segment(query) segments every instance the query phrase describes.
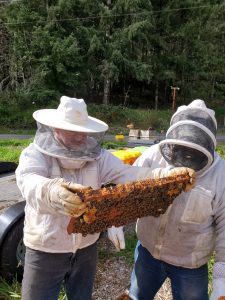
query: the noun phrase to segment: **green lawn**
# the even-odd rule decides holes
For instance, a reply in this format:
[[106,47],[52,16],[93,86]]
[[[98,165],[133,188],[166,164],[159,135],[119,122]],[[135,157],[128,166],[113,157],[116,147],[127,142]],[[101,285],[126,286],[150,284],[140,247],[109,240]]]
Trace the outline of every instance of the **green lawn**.
[[1,161],[5,161],[18,163],[20,154],[22,153],[20,152],[32,142],[32,140],[1,140],[0,143],[0,155]]
[[[27,139],[23,140],[1,140],[0,143],[0,153],[1,161],[5,161],[18,163],[20,154],[23,149],[29,145],[32,141],[32,139]],[[102,145],[102,147],[106,149],[110,149],[123,148],[127,144],[126,142],[116,141],[104,141]]]

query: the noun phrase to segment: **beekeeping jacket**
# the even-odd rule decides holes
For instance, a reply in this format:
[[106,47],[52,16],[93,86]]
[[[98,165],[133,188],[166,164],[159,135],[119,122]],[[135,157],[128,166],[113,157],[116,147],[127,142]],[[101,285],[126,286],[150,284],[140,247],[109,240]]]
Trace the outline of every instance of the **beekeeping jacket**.
[[[47,153],[47,148],[43,150],[42,145],[44,144],[36,142],[28,146],[22,153],[20,158],[19,165],[16,171],[17,184],[26,202],[25,211],[24,240],[25,245],[33,249],[55,253],[75,252],[79,248],[83,248],[95,243],[100,234],[92,234],[84,237],[80,234],[74,234],[68,235],[67,230],[67,226],[70,220],[69,216],[62,215],[56,212],[48,203],[48,191],[51,184],[60,178],[86,186],[90,186],[94,189],[100,188],[103,183],[111,182],[114,183],[123,183],[145,178],[151,175],[151,169],[135,167],[124,164],[107,150],[101,150],[98,156],[83,162],[74,160],[60,159],[58,148],[56,157],[52,156]],[[49,142],[46,147],[50,147]]]
[[[140,218],[137,223],[137,236],[141,243],[151,254],[155,258],[177,266],[192,268],[196,268],[208,262],[209,259],[215,248],[215,260],[218,262],[225,262],[225,162],[218,154],[214,153],[214,161],[208,169],[201,173],[197,174],[196,185],[191,191],[181,193],[173,202],[171,206],[167,209],[166,213],[157,218],[149,216],[149,217]],[[142,156],[138,158],[134,165],[153,168],[164,167],[168,167],[168,162],[164,159],[159,150],[159,145],[154,145],[147,150]]]

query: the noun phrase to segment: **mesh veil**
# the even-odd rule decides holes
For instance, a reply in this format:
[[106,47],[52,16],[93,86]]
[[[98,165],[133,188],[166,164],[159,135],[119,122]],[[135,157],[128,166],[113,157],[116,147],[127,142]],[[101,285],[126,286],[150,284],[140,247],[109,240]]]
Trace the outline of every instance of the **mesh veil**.
[[171,127],[168,129],[165,140],[160,142],[160,150],[163,156],[168,163],[176,167],[188,167],[198,171],[206,169],[213,161],[214,157],[214,151],[216,144],[216,140],[215,136],[217,127],[215,120],[204,110],[197,108],[190,108],[179,111],[172,116],[171,121]]
[[42,152],[51,156],[59,158],[63,158],[75,160],[92,160],[100,156],[101,150],[101,143],[104,137],[104,132],[96,133],[87,133],[87,137],[85,142],[80,144],[74,149],[68,148],[55,139],[53,128],[47,126],[40,123],[37,123],[38,130],[37,130],[34,141],[35,146]]
[[210,117],[208,113],[203,110],[195,108],[191,108],[191,109],[181,111],[177,113],[175,113],[171,120],[170,126],[180,121],[185,120],[191,120],[199,123],[203,125],[207,128],[215,135],[216,135],[217,126],[216,125],[214,120]]

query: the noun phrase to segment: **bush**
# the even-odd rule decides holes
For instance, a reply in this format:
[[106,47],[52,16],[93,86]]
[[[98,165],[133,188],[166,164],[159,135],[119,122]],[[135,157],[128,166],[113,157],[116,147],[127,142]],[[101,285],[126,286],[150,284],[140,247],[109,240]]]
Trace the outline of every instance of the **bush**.
[[157,131],[166,130],[169,126],[170,119],[172,114],[171,111],[157,111],[153,110],[133,109],[121,106],[111,106],[90,104],[88,107],[89,114],[106,122],[111,127],[117,127],[117,132],[122,131],[126,134],[128,132],[127,125],[133,123],[135,128],[145,130],[151,127],[157,130]]
[[[60,95],[56,92],[49,90],[43,90],[37,88],[28,91],[24,89],[17,92],[4,92],[1,98],[0,105],[0,122],[1,126],[11,129],[36,129],[36,124],[31,114],[36,110],[44,108],[55,108],[58,106]],[[164,130],[169,126],[169,122],[171,115],[171,111],[160,111],[128,108],[120,105],[116,106],[111,105],[95,104],[90,103],[88,106],[88,111],[89,115],[97,118],[107,123],[111,129],[110,133],[116,133],[123,132],[123,134],[128,134],[129,130],[126,126],[132,122],[136,128],[141,129],[148,129],[150,126],[159,131]]]

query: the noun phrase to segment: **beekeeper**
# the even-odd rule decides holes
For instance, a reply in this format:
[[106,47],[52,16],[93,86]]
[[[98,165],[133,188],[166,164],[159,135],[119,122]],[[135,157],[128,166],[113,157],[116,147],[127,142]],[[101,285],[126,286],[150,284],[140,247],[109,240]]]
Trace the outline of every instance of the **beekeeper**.
[[214,111],[206,107],[204,101],[198,99],[185,106],[179,107],[171,119],[170,126],[166,134],[166,139],[148,149],[134,164],[138,166],[154,168],[161,167],[187,167],[196,170],[196,185],[192,190],[177,197],[166,213],[157,218],[151,216],[139,219],[137,223],[137,231],[138,241],[135,252],[135,262],[131,278],[130,297],[135,300],[152,300],[167,277],[170,279],[173,297],[174,300],[208,300],[208,273],[207,264],[215,250],[215,262],[213,270],[213,289],[210,300],[218,300],[219,296],[225,296],[225,161],[215,152],[217,123],[215,117]]
[[[100,234],[90,234],[84,237],[80,234],[67,235],[67,226],[71,216],[77,217],[84,213],[86,206],[74,192],[78,189],[90,186],[94,189],[100,188],[104,182],[123,183],[151,176],[155,177],[149,168],[142,168],[125,165],[108,151],[101,149],[100,145],[105,132],[108,128],[107,124],[95,118],[88,116],[87,108],[84,100],[63,96],[57,109],[43,109],[34,112],[33,116],[37,123],[37,131],[33,142],[22,152],[16,174],[17,183],[26,202],[25,212],[24,241],[26,249],[24,273],[22,285],[22,300],[57,300],[62,283],[68,300],[91,300],[93,282],[96,269],[97,254],[96,243]],[[118,250],[126,248],[122,228],[111,227],[108,231],[109,238],[114,244]]]

